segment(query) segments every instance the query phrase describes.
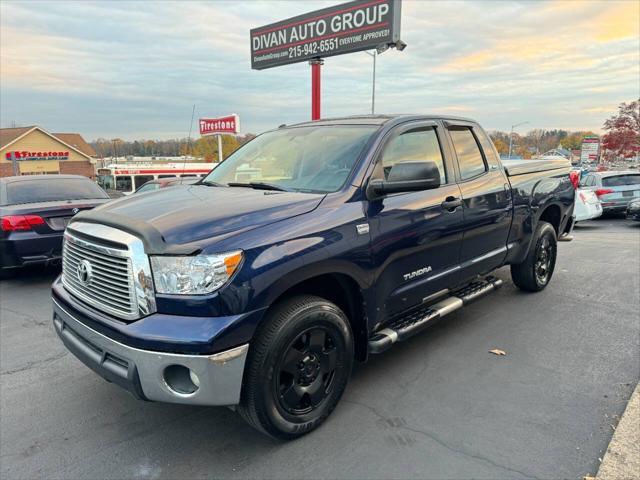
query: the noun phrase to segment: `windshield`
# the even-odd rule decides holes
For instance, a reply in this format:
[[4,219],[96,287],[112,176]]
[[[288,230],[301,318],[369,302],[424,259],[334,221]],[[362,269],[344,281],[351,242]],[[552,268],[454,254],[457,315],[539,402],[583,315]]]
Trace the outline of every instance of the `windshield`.
[[109,198],[104,191],[94,183],[88,179],[64,179],[51,176],[46,179],[21,181],[12,182],[7,184],[7,195],[8,205],[17,204],[43,202],[67,200],[96,199],[100,199]]
[[373,126],[341,126],[314,126],[284,129],[265,133],[240,148],[218,166],[202,182],[206,184],[238,184],[261,183],[279,187],[286,190],[327,193],[337,191],[345,182],[365,144],[377,127]]

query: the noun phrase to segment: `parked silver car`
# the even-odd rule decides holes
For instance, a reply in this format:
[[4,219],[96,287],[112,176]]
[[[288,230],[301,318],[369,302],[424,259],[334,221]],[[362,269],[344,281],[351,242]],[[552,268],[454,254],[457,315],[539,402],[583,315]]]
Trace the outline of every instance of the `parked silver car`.
[[628,204],[635,199],[640,198],[640,172],[629,170],[627,171],[614,171],[590,172],[582,177],[580,181],[580,187],[587,189],[593,190],[600,200],[603,209],[603,213],[625,212]]

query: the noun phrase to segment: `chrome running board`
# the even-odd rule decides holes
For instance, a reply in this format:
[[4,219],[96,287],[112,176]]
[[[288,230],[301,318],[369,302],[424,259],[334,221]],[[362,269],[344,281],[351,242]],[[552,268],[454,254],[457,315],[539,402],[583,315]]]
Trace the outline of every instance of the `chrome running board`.
[[400,317],[396,318],[384,325],[382,329],[374,333],[368,341],[368,348],[370,353],[380,353],[388,349],[396,342],[405,340],[433,324],[439,319],[460,308],[498,289],[504,282],[500,279],[490,276],[480,281],[476,281],[451,293],[448,297],[432,305],[420,307]]

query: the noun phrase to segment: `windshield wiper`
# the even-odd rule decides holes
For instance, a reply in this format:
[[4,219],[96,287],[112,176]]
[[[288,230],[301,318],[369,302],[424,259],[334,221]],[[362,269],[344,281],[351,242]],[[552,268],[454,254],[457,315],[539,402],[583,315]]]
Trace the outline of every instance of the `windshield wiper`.
[[262,190],[270,190],[277,191],[290,192],[291,190],[286,188],[279,185],[269,183],[261,182],[251,182],[245,183],[235,182],[228,183],[228,187],[245,187],[257,189]]
[[212,181],[204,181],[204,180],[198,183],[200,184],[209,186],[220,187],[224,186],[224,184]]

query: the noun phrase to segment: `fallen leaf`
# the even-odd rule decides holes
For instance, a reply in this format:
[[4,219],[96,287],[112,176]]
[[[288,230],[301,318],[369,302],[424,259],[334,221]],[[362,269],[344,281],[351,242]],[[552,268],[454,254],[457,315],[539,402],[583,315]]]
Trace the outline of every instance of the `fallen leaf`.
[[595,480],[596,477],[593,476],[589,474],[588,474],[583,477],[583,480]]
[[492,353],[499,356],[503,356],[506,355],[506,352],[503,350],[495,348],[495,349],[490,350],[489,353]]

